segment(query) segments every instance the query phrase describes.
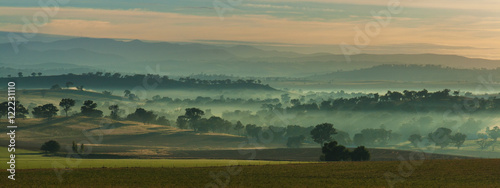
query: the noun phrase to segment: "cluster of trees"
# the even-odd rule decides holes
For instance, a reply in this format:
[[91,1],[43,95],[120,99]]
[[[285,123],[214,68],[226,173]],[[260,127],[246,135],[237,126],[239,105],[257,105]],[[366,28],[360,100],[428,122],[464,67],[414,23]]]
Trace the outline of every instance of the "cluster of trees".
[[338,143],[333,136],[338,133],[331,123],[325,123],[314,126],[310,133],[313,141],[322,145],[322,151],[323,155],[320,156],[320,160],[325,161],[345,161],[349,160],[356,161],[366,161],[370,159],[370,154],[368,150],[363,146],[359,146],[351,152],[348,148]]
[[41,148],[40,149],[46,153],[55,153],[59,151],[60,149],[60,145],[57,141],[51,140],[46,142],[41,146]]
[[92,88],[130,88],[135,86],[147,84],[148,86],[152,86],[158,89],[173,88],[205,88],[209,89],[238,88],[247,88],[274,90],[268,85],[263,85],[260,80],[249,79],[245,80],[240,79],[236,80],[225,79],[223,80],[204,80],[187,77],[186,78],[182,77],[177,80],[172,79],[167,76],[163,76],[155,74],[146,74],[124,75],[119,73],[101,72],[90,72],[88,73],[83,73],[79,75],[71,73],[63,75],[46,76],[32,77],[24,77],[21,72],[17,78],[5,78],[10,80],[14,80],[19,83],[22,83],[25,88],[34,87],[38,88],[43,87],[49,88],[57,90],[62,89],[61,85],[77,80],[78,80],[78,89],[83,89],[83,85]]
[[[472,98],[472,93],[467,93],[463,96],[460,95],[460,91],[453,91],[446,89],[440,91],[430,92],[424,89],[420,91],[403,90],[403,92],[393,91],[388,91],[384,96],[377,93],[361,96],[349,98],[340,98],[324,100],[322,99],[306,101],[304,97],[293,99],[288,95],[284,94],[281,99],[281,103],[268,103],[262,105],[262,109],[269,111],[276,110],[281,111],[286,110],[290,112],[332,111],[336,110],[371,111],[376,110],[407,111],[411,112],[416,111],[430,111],[445,110],[452,106],[460,105],[459,107],[470,112],[485,110],[500,110],[500,100],[494,97],[486,99],[484,98]],[[474,104],[471,106],[465,106],[470,99]]]
[[430,133],[425,137],[419,134],[413,134],[409,136],[408,141],[410,141],[414,147],[419,147],[424,140],[426,140],[430,143],[432,143],[436,146],[438,146],[443,149],[452,144],[459,149],[463,146],[464,142],[466,141],[467,135],[464,134],[459,132],[452,134],[452,130],[448,128],[442,127],[441,127]]
[[237,131],[243,129],[241,122],[234,125],[230,122],[219,117],[213,116],[207,119],[202,117],[206,113],[204,111],[197,108],[187,108],[184,115],[178,116],[177,121],[177,126],[182,129],[192,129],[196,132],[209,132],[209,131],[213,132],[230,133],[232,128]]
[[363,146],[359,146],[356,148],[351,152],[349,149],[342,145],[340,145],[335,141],[331,141],[333,142],[326,143],[323,145],[322,150],[323,155],[320,156],[320,160],[323,161],[346,161],[350,160],[355,161],[366,161],[370,160],[370,152]]
[[[32,72],[31,75],[33,77],[38,76],[42,76],[42,73],[41,72],[35,73],[37,72]],[[18,72],[18,77],[24,77],[23,73],[22,72]],[[11,75],[8,75],[8,77],[11,77]]]

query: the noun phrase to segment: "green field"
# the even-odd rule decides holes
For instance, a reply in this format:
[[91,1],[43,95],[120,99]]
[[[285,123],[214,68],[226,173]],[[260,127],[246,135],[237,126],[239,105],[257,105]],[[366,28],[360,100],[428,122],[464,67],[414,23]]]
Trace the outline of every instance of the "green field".
[[[7,179],[8,172],[4,172],[4,178],[0,178],[0,184],[4,187],[28,187],[36,185],[38,187],[205,187],[225,185],[229,187],[388,187],[388,183],[384,175],[388,172],[398,174],[399,165],[403,164],[399,161],[373,161],[369,162],[340,162],[301,164],[221,167],[177,168],[106,168],[78,169],[63,171],[59,179],[54,170],[50,169],[18,170],[15,182]],[[500,187],[500,159],[468,159],[466,160],[432,160],[424,161],[421,165],[412,167],[413,171],[403,170],[410,176],[403,177],[396,182],[395,187]]]
[[[134,167],[181,167],[208,167],[234,165],[258,165],[281,164],[287,164],[298,163],[300,162],[276,161],[248,160],[235,160],[213,159],[84,159],[60,157],[51,157],[43,156],[41,153],[32,151],[17,149],[16,152],[16,169],[38,169],[43,168],[47,169],[54,168],[100,168],[104,167],[111,168]],[[3,170],[8,168],[6,162],[10,160],[8,157],[9,155],[6,148],[0,146],[0,160],[5,162],[0,163],[0,166]]]

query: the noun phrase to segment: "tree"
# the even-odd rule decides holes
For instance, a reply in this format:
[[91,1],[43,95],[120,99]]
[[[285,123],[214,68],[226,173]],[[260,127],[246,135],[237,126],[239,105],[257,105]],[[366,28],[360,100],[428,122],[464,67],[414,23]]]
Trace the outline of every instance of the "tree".
[[451,143],[452,141],[459,150],[462,145],[463,145],[465,141],[467,136],[465,134],[461,133],[456,133],[450,137]]
[[73,82],[66,82],[65,86],[67,86],[65,87],[69,89],[70,86],[73,85]]
[[491,146],[496,142],[494,141],[489,141],[486,139],[481,139],[475,142],[481,147],[478,149],[482,150],[486,149]]
[[83,85],[75,87],[78,89],[76,90],[83,91],[84,87]]
[[97,110],[97,104],[95,103],[91,100],[86,100],[88,101],[84,101],[84,103],[82,107],[81,108],[81,114],[85,116],[92,117],[102,117],[103,112],[101,110]]
[[422,136],[419,134],[414,134],[410,135],[410,136],[408,140],[412,143],[415,148],[417,148],[419,143],[422,141]]
[[370,152],[364,147],[366,146],[359,146],[351,152],[351,157],[352,161],[366,161],[370,160]]
[[258,138],[259,133],[262,131],[262,127],[260,127],[254,124],[247,124],[245,127],[246,132],[248,137]]
[[19,78],[23,77],[23,73],[22,72],[18,72],[18,76]]
[[37,76],[42,76],[42,73],[40,72],[36,73],[39,75]]
[[84,153],[85,151],[85,147],[83,143],[80,145],[80,153]]
[[319,124],[315,126],[315,127],[310,133],[314,141],[315,142],[320,144],[321,145],[326,142],[332,141],[332,135],[337,133],[336,129],[334,127],[333,129],[333,124],[327,123],[322,123],[324,124]]
[[169,120],[164,116],[161,116],[157,118],[155,122],[156,124],[161,125],[165,125],[170,126],[171,124]]
[[131,114],[128,115],[127,118],[128,119],[130,120],[143,122],[144,124],[152,122],[156,120],[157,115],[152,111],[147,111],[143,108],[137,108],[135,112]]
[[38,75],[34,72],[31,73],[32,77],[36,77],[34,76]]
[[65,98],[60,101],[59,106],[62,107],[62,110],[65,111],[66,118],[68,116],[68,112],[71,108],[71,107],[75,106],[75,100],[69,98]]
[[236,126],[235,124],[234,131],[235,129],[238,133],[238,135],[240,135],[240,131],[244,128],[244,125],[240,122],[242,121],[237,121]]
[[50,90],[61,90],[62,89],[59,84],[54,84],[56,85],[51,86]]
[[104,90],[106,91],[102,91],[102,94],[107,96],[111,96],[112,94],[112,92],[108,91]]
[[[19,101],[15,101],[14,103],[14,107],[16,111],[15,112],[15,117],[18,118],[26,118],[26,115],[29,114],[29,113],[28,109],[23,106]],[[8,112],[9,107],[12,107],[12,105],[9,105],[9,102],[4,102],[0,104],[0,117],[1,117],[8,115],[9,110]]]
[[189,121],[187,117],[185,116],[178,116],[177,120],[176,121],[177,127],[181,129],[187,129],[189,125]]
[[75,141],[73,141],[72,144],[72,150],[74,153],[78,153],[78,147]]
[[447,128],[442,127],[440,128],[439,128],[435,131],[431,133],[428,134],[428,139],[432,142],[434,142],[436,146],[441,146],[439,147],[444,148],[449,145],[450,141],[451,133],[452,132],[451,130]]
[[53,140],[49,140],[51,141],[46,142],[41,146],[41,150],[47,153],[55,153],[60,150],[60,146],[58,142]]
[[189,125],[195,131],[199,131],[200,126],[202,125],[198,123],[198,122],[205,113],[201,110],[197,108],[189,108],[185,109],[185,117],[188,121]]
[[128,96],[132,93],[131,92],[130,90],[124,90],[124,96],[126,97],[130,97]]
[[115,120],[119,119],[119,114],[118,116],[119,110],[120,110],[118,105],[114,104],[116,105],[112,105],[107,108],[111,111],[110,116],[110,118]]
[[491,130],[488,126],[486,129],[486,134],[496,142],[497,140],[500,136],[500,128],[497,126],[496,126],[492,129]]
[[324,144],[322,148],[323,157],[324,161],[345,161],[349,160],[350,156],[350,152],[349,151],[346,147],[342,145],[337,145],[339,144],[335,141],[331,141],[333,142],[325,143]]
[[52,104],[46,104],[42,106],[38,106],[34,108],[33,109],[32,113],[35,118],[45,118],[50,119],[55,116],[56,116],[58,111],[57,107]]
[[303,135],[299,135],[301,136],[288,137],[287,142],[287,147],[292,148],[299,148],[302,144],[305,139],[305,136]]

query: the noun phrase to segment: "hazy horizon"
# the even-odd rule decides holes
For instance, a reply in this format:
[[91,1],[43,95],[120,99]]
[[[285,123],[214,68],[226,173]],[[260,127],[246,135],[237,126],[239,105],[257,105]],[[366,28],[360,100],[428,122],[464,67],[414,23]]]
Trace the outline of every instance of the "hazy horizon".
[[[484,0],[474,2],[441,0],[435,1],[361,1],[353,2],[342,0],[327,1],[319,0],[306,0],[290,2],[273,0],[247,1],[237,1],[231,4],[224,1],[169,1],[161,4],[151,0],[143,2],[105,3],[94,1],[71,0],[73,1],[60,1],[57,8],[47,5],[51,14],[43,14],[47,11],[36,2],[22,1],[2,1],[0,8],[0,31],[34,33],[96,38],[133,39],[148,41],[181,42],[235,45],[245,44],[266,49],[275,49],[306,53],[326,52],[336,54],[342,54],[341,44],[357,47],[356,53],[377,54],[419,54],[423,53],[450,54],[476,58],[500,59],[500,34],[500,15],[495,13],[500,7],[500,1]],[[36,23],[34,29],[25,25]]]

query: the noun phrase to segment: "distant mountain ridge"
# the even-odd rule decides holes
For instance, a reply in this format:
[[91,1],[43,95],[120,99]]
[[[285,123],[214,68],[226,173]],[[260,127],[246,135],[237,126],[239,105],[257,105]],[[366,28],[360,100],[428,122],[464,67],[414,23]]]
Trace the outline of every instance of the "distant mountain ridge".
[[264,50],[247,45],[223,46],[194,43],[144,42],[139,40],[121,41],[110,39],[86,38],[75,38],[46,42],[32,41],[19,46],[19,53],[15,54],[10,43],[0,44],[0,64],[7,67],[16,68],[27,65],[49,63],[72,64],[110,71],[140,73],[146,73],[146,66],[155,67],[159,65],[165,74],[185,75],[202,73],[215,74],[235,74],[245,76],[289,76],[298,77],[319,74],[324,74],[340,70],[353,70],[387,64],[412,64],[423,65],[427,64],[466,69],[475,68],[486,68],[491,69],[500,67],[500,60],[493,60],[470,58],[453,55],[425,54],[396,54],[380,55],[362,54],[350,56],[351,60],[347,62],[344,55],[324,53],[308,54],[270,50]]

